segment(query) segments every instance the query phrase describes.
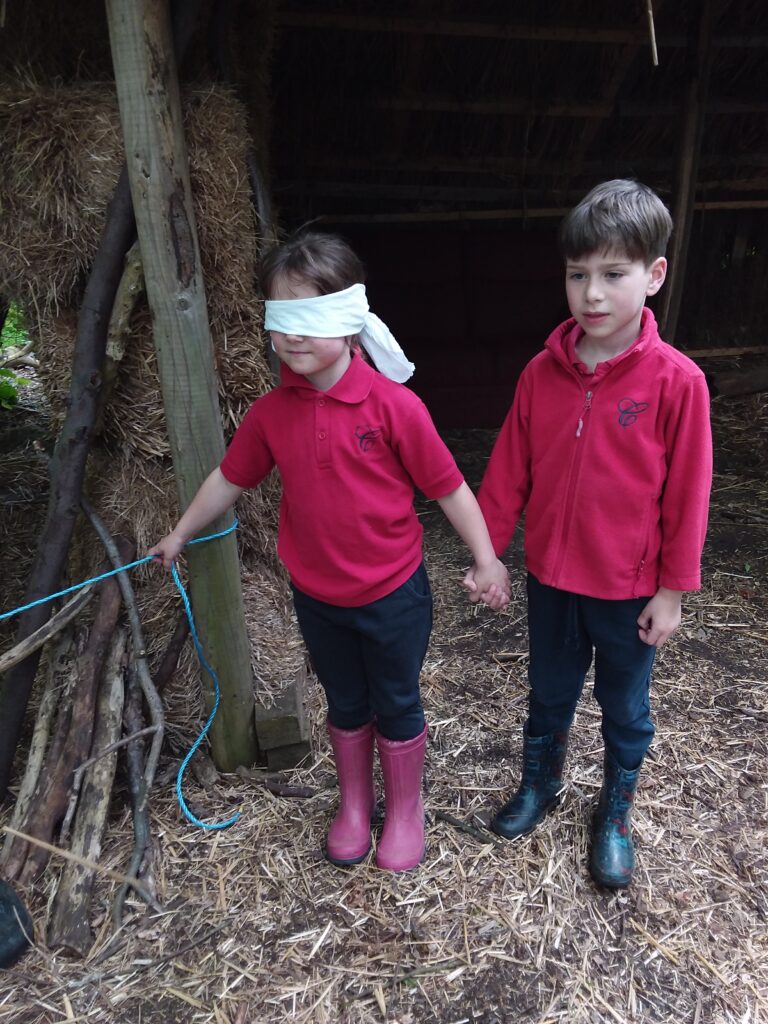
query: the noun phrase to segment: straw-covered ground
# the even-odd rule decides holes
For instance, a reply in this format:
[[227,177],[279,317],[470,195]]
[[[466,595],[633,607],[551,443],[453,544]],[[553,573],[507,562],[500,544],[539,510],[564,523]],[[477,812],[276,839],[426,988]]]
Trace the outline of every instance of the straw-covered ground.
[[[575,722],[564,804],[532,837],[507,845],[482,827],[516,776],[525,706],[526,647],[520,543],[510,552],[515,600],[502,616],[468,606],[459,589],[464,554],[433,506],[423,506],[427,556],[436,597],[436,627],[422,681],[431,729],[427,763],[428,853],[422,868],[401,877],[379,872],[371,861],[351,869],[334,868],[322,858],[323,837],[336,796],[318,688],[309,694],[314,754],[284,780],[304,789],[304,797],[275,797],[259,774],[221,778],[205,791],[190,777],[185,796],[199,815],[216,820],[239,805],[243,817],[227,832],[203,832],[185,821],[174,799],[171,760],[151,800],[154,841],[151,871],[162,913],[131,901],[123,933],[108,947],[113,881],[100,880],[94,905],[94,945],[84,962],[44,946],[44,920],[57,872],[52,866],[37,888],[24,892],[36,921],[36,946],[16,967],[0,975],[0,1023],[49,1024],[60,1021],[243,1024],[275,1022],[482,1022],[759,1024],[768,1020],[768,789],[765,778],[768,709],[768,527],[767,504],[768,398],[715,401],[717,461],[704,590],[687,598],[682,631],[659,655],[654,687],[657,734],[640,787],[634,820],[639,865],[634,886],[622,895],[596,890],[586,871],[589,812],[600,783],[601,743],[596,705],[586,694]],[[257,652],[258,674],[266,685],[285,660],[301,660],[300,644],[276,593],[270,627]],[[131,844],[131,825],[122,787],[118,785],[101,864],[118,872],[126,866]],[[479,481],[492,434],[467,431],[448,438],[473,485]],[[172,737],[185,748],[196,734],[194,714],[176,715],[172,693],[168,711]]]

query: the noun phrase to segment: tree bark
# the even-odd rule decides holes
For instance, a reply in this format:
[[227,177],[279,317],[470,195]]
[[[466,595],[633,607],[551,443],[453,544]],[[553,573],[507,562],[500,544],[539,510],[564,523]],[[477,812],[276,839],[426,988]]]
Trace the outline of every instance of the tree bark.
[[[89,913],[94,874],[92,870],[73,862],[68,862],[62,871],[49,922],[48,945],[53,948],[63,946],[84,955],[92,943]],[[71,846],[72,853],[95,862],[99,860],[103,832],[109,807],[116,764],[118,754],[116,750],[102,757],[86,770],[86,776],[79,797]],[[124,694],[124,665],[127,643],[127,634],[125,628],[118,628],[113,635],[107,667],[99,692],[91,755],[97,754],[118,740],[121,731]]]
[[[47,519],[27,586],[24,603],[30,603],[58,590],[78,512],[80,496],[96,413],[109,318],[123,267],[123,258],[133,239],[134,225],[128,176],[123,172],[108,210],[105,225],[85,292],[77,327],[70,393],[65,420],[51,460],[51,485]],[[38,650],[5,674],[0,685],[0,800],[6,794],[16,748],[40,656]],[[16,638],[17,644],[45,623],[50,615],[50,604],[43,604],[20,614]]]
[[[54,654],[49,657],[46,683],[41,699],[27,758],[24,775],[19,790],[10,823],[14,829],[19,830],[38,785],[56,715],[57,706],[67,705],[74,677],[74,666],[76,655],[74,640],[71,629],[58,636]],[[5,863],[15,839],[8,833],[5,838],[0,864]]]
[[[122,603],[119,588],[113,576],[100,584],[99,604],[86,648],[78,660],[76,670],[77,678],[68,707],[61,708],[60,717],[63,721],[50,748],[41,782],[29,807],[22,830],[34,838],[50,842],[56,827],[64,817],[74,771],[89,754],[94,726],[94,706],[100,678]],[[25,885],[34,881],[44,870],[50,854],[43,848],[25,843],[17,849],[13,847],[7,861],[6,870],[8,877],[18,879]],[[122,540],[121,553],[124,561],[130,561],[134,552],[133,546]]]
[[[181,127],[181,107],[167,4],[158,0],[107,0],[107,13],[128,168],[144,268],[180,506],[186,508],[203,481],[222,459],[224,446],[200,257],[192,208],[185,143]],[[218,767],[226,771],[254,761],[257,754],[253,719],[254,697],[235,536],[189,549],[188,560],[192,600],[207,659],[220,677],[222,703],[211,732],[213,753]],[[231,524],[232,512],[209,525],[214,531]],[[213,693],[207,679],[203,684],[209,709],[212,705]]]

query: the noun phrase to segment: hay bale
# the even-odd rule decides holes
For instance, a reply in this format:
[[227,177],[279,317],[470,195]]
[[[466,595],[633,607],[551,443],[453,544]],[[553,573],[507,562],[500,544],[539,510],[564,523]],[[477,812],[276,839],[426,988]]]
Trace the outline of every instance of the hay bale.
[[[41,363],[40,376],[55,413],[61,417],[68,392],[72,350],[80,299],[123,159],[117,102],[111,83],[66,87],[6,87],[0,91],[0,131],[7,143],[0,155],[0,294],[16,299],[25,309]],[[186,90],[183,104],[193,198],[224,419],[230,431],[255,399],[269,388],[270,378],[262,334],[262,305],[255,292],[257,236],[246,173],[246,150],[249,144],[244,109],[227,89],[218,86]],[[105,436],[117,446],[148,456],[169,456],[148,310],[145,303],[138,308],[131,324],[132,338],[105,421]]]
[[[0,156],[0,293],[14,298],[24,307],[40,363],[39,377],[57,422],[64,418],[79,304],[123,158],[117,103],[112,83],[69,86],[16,85],[0,88],[0,129],[6,142]],[[250,144],[244,110],[227,88],[212,86],[185,90],[183,104],[191,182],[225,432],[229,437],[253,401],[272,385],[263,338],[263,306],[255,291],[258,239],[246,172],[246,149]],[[169,530],[179,513],[148,307],[143,297],[131,317],[129,340],[90,460],[86,490],[112,532],[134,536],[140,554]],[[242,498],[238,542],[249,573],[260,581],[250,592],[248,620],[257,675],[264,678],[263,636],[279,619],[288,624],[287,582],[275,556],[277,483],[273,480]],[[150,567],[133,575],[151,653],[162,652],[179,613],[176,590],[164,574]],[[80,528],[69,566],[73,580],[92,574],[102,555],[88,527]],[[186,693],[198,670],[193,658],[186,656],[178,684]],[[294,656],[290,666],[276,675],[290,677],[298,659]],[[280,629],[277,647],[292,649]]]

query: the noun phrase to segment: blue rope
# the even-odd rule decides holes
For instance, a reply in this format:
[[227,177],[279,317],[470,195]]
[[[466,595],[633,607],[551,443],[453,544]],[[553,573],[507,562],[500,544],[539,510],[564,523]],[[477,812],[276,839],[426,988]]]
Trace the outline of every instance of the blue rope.
[[[187,806],[182,793],[182,781],[184,773],[191,759],[211,727],[220,703],[220,688],[217,675],[205,657],[194,620],[190,602],[174,562],[171,567],[172,577],[180,593],[188,620],[193,641],[200,662],[211,678],[214,688],[214,703],[207,721],[182,763],[177,774],[176,787],[177,798],[182,812],[192,823],[205,830],[220,830],[231,826],[241,816],[239,811],[221,823],[206,823],[196,817]],[[88,585],[129,570],[150,561],[156,560],[156,556],[150,555],[86,580],[75,585],[0,615],[0,620],[12,617],[34,607],[83,588]],[[205,542],[223,537],[234,531],[239,524],[236,518],[231,526],[219,532],[191,540],[187,546]]]
[[206,659],[199,639],[188,596],[179,576],[174,562],[171,568],[172,575],[181,596],[187,616],[193,641],[201,664],[213,681],[215,699],[208,720],[183,761],[177,774],[176,789],[177,798],[182,811],[189,820],[200,828],[208,830],[220,830],[229,827],[241,816],[239,811],[221,823],[206,823],[197,818],[189,809],[182,794],[182,783],[183,775],[189,762],[210,728],[217,712],[220,700],[220,688],[216,673]]

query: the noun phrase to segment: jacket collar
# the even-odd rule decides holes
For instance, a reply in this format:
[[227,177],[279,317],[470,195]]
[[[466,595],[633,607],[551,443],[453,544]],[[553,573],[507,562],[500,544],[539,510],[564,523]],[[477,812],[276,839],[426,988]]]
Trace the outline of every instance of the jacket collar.
[[[660,341],[656,319],[651,309],[644,306],[641,317],[640,333],[630,347],[609,361],[613,367],[626,360],[641,358],[658,345]],[[574,318],[570,318],[555,329],[546,341],[545,346],[559,362],[570,369],[571,364],[568,352],[570,340],[575,346],[584,333]]]
[[357,352],[353,352],[350,364],[344,374],[333,387],[324,392],[315,388],[307,378],[294,372],[283,363],[280,369],[280,388],[295,390],[298,396],[306,400],[313,400],[321,396],[333,399],[346,404],[358,404],[367,398],[372,388],[377,372],[363,360]]

